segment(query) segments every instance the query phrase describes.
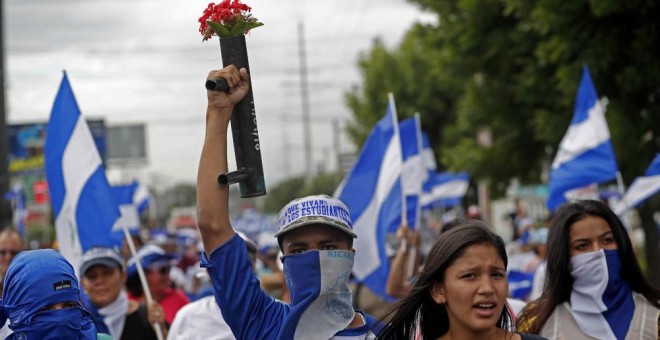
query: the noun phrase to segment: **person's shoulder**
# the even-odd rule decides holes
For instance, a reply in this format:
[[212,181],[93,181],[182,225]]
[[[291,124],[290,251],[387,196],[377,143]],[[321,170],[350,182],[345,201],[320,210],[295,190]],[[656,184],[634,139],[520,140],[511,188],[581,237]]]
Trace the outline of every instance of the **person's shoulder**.
[[380,334],[384,328],[384,324],[382,323],[377,319],[371,315],[364,312],[360,310],[356,310],[356,313],[360,313],[364,316],[366,329],[367,329],[369,333],[372,333],[376,335]]
[[216,309],[219,313],[219,308],[213,296],[208,296],[203,298],[193,301],[183,306],[177,313],[177,318],[180,315],[197,315],[201,316],[215,313]]

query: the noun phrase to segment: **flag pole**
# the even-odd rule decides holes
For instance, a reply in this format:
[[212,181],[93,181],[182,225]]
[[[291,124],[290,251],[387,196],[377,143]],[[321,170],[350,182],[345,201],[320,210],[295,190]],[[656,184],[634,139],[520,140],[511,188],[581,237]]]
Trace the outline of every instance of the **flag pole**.
[[[388,94],[388,105],[391,106],[394,133],[398,138],[399,142],[400,172],[401,174],[403,171],[403,155],[400,136],[399,130],[398,119],[395,102],[393,94],[390,91]],[[404,190],[401,190],[401,205],[402,209],[401,218],[401,225],[407,225],[407,208]]]
[[[141,264],[141,260],[136,250],[135,245],[126,224],[122,224],[122,228],[124,233],[125,238],[133,257],[135,260],[137,270],[146,299],[148,305],[153,302],[153,298],[150,291],[143,268]],[[158,340],[163,340],[163,336],[161,328],[158,322],[152,324],[156,333]]]
[[[408,259],[408,264],[406,270],[406,277],[409,278],[414,275],[414,268],[417,256],[417,246],[413,245],[409,248]],[[421,157],[423,163],[423,145],[421,131],[421,125],[420,116],[419,112],[415,112],[414,116],[416,125],[416,138],[419,156]],[[419,185],[417,195],[417,204],[415,208],[415,217],[414,226],[417,231],[420,226],[421,218],[421,205],[422,187]]]

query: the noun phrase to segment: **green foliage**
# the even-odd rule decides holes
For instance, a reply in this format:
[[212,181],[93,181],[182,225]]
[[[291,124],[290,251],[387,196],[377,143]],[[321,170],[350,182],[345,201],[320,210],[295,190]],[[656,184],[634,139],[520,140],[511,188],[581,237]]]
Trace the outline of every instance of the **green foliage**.
[[[405,119],[417,111],[421,113],[423,129],[429,133],[441,169],[466,170],[477,180],[487,180],[501,189],[514,176],[524,183],[538,183],[554,157],[558,145],[570,122],[582,65],[588,65],[599,95],[608,98],[607,118],[620,168],[627,183],[642,173],[660,146],[660,107],[657,103],[660,92],[660,37],[658,33],[660,5],[654,2],[635,1],[623,3],[611,0],[591,1],[460,0],[453,1],[410,0],[425,9],[438,14],[438,23],[434,25],[414,25],[397,48],[389,50],[376,40],[371,50],[360,57],[359,66],[363,76],[363,84],[345,95],[356,121],[347,129],[355,144],[361,145],[374,124],[385,112],[388,91],[394,94],[400,119]],[[491,145],[480,145],[476,135],[481,131],[491,131]]]
[[339,184],[342,178],[339,174],[329,173],[325,174],[320,174],[306,181],[305,177],[294,177],[284,180],[273,187],[269,189],[268,193],[265,197],[263,208],[264,212],[271,213],[278,213],[281,208],[294,199],[310,195],[315,195],[324,194],[332,196],[335,190]]
[[[363,76],[363,85],[347,94],[347,102],[356,119],[349,132],[356,144],[361,145],[374,123],[385,113],[387,91],[394,93],[401,120],[418,110],[422,118],[422,128],[429,133],[440,169],[469,171],[475,181],[488,180],[496,198],[512,178],[517,177],[524,185],[548,180],[541,175],[547,173],[558,146],[570,123],[582,66],[588,65],[598,94],[608,101],[606,116],[618,162],[625,184],[642,174],[660,147],[660,3],[656,1],[577,0],[573,1],[557,0],[409,0],[439,17],[436,25],[414,25],[397,48],[389,51],[377,41],[369,53],[363,55],[359,63]],[[652,282],[660,283],[660,249],[652,241],[646,250]],[[650,212],[642,220],[648,240],[657,239]],[[490,130],[493,142],[485,144],[477,142],[477,133]],[[650,200],[642,210],[660,208],[660,200]]]

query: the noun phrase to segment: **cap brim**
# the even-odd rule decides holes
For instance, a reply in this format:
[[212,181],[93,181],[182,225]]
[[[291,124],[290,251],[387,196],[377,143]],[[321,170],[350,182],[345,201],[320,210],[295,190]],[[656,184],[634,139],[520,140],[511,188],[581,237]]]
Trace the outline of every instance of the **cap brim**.
[[99,265],[112,268],[116,267],[117,268],[122,268],[122,265],[115,260],[108,258],[96,258],[98,259],[94,259],[87,262],[82,265],[80,273],[83,275],[85,274],[87,270],[94,266]]
[[336,222],[336,220],[320,216],[315,216],[308,218],[304,219],[300,219],[289,225],[281,229],[273,236],[278,238],[284,234],[302,227],[314,224],[320,225],[324,225],[332,227],[337,229],[347,234],[353,238],[357,238],[357,236],[351,229],[344,225]]

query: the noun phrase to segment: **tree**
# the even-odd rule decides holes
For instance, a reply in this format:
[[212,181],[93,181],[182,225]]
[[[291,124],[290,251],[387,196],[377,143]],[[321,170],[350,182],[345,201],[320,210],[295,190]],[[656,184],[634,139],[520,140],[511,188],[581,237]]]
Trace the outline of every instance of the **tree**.
[[315,195],[324,194],[332,196],[334,192],[341,180],[340,175],[333,173],[320,174],[315,176],[307,183],[305,176],[293,177],[284,180],[270,189],[264,200],[263,211],[270,213],[278,213],[281,208],[294,199],[310,195]]
[[[660,62],[659,4],[655,2],[603,0],[599,1],[523,0],[446,1],[410,0],[424,9],[438,14],[438,23],[434,25],[414,25],[397,48],[389,51],[376,41],[370,53],[362,55],[359,65],[363,75],[363,85],[347,95],[347,105],[354,111],[355,121],[348,131],[357,145],[361,145],[366,134],[385,111],[386,91],[394,92],[401,119],[417,111],[421,112],[423,129],[429,132],[440,168],[469,171],[474,179],[490,181],[497,196],[503,192],[512,177],[517,177],[523,184],[543,182],[561,139],[569,126],[582,66],[588,64],[598,93],[608,99],[607,118],[620,170],[626,184],[642,173],[660,147]],[[660,284],[660,258],[650,256],[658,253],[657,242],[648,242],[652,249],[647,248],[652,280]],[[493,140],[490,145],[479,145],[476,135],[489,130]],[[654,226],[645,217],[643,213],[644,228]],[[652,200],[652,209],[659,209],[657,200]]]

